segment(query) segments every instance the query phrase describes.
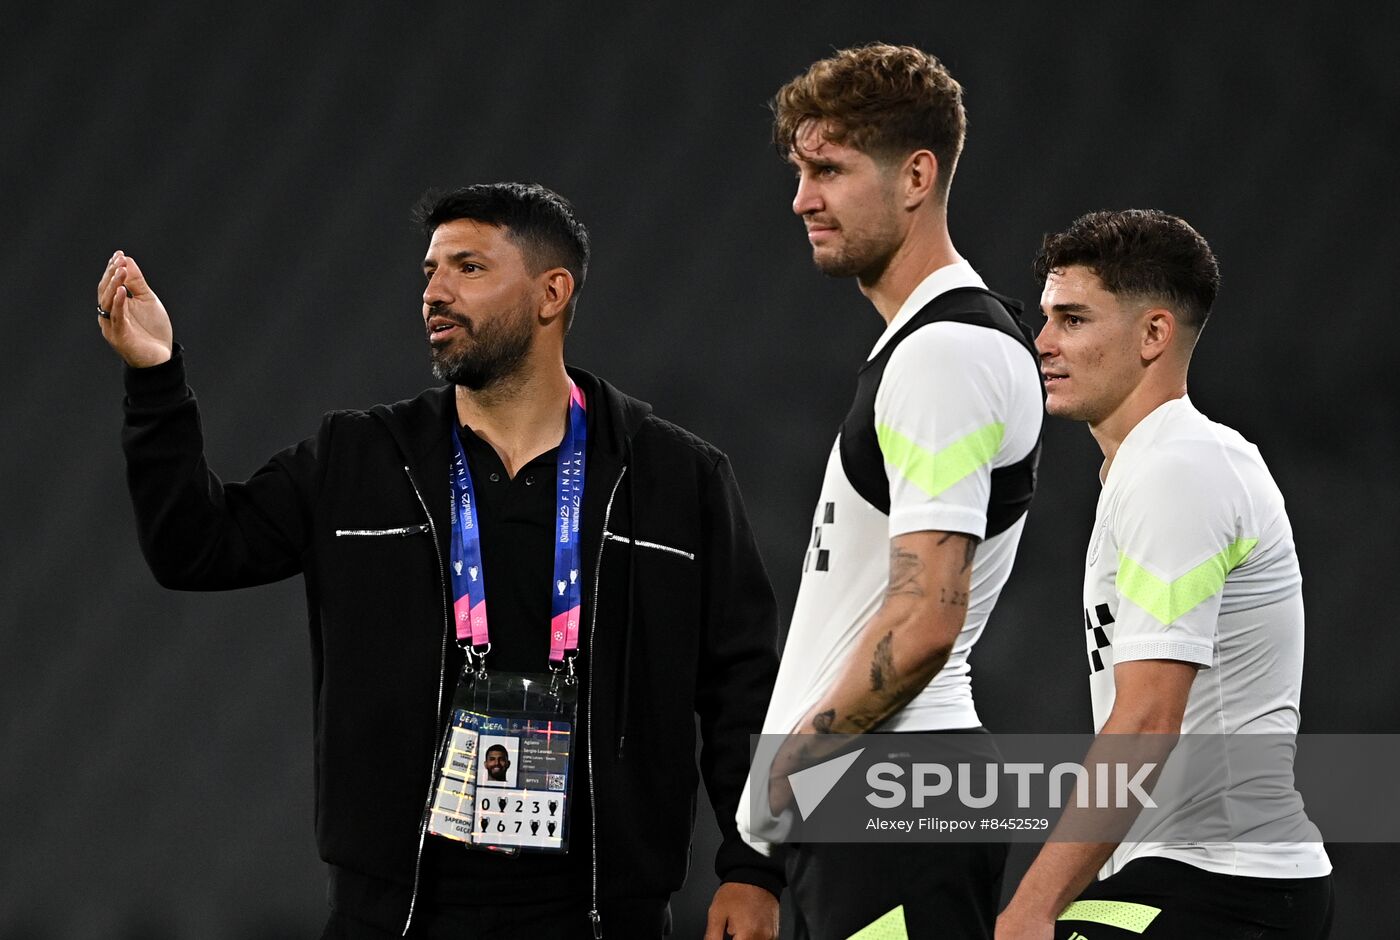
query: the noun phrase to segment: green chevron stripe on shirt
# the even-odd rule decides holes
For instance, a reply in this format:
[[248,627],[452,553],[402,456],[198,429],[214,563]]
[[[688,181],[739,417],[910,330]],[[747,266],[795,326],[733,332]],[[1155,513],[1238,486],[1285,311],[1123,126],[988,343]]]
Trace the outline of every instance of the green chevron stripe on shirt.
[[845,939],[848,940],[909,940],[909,936],[904,915],[904,906],[900,905]]
[[1161,909],[1147,905],[1129,902],[1105,900],[1074,901],[1059,915],[1058,920],[1080,921],[1105,925],[1141,935],[1161,913]]
[[1120,555],[1120,564],[1116,579],[1117,589],[1124,596],[1164,625],[1171,624],[1222,589],[1229,573],[1246,559],[1258,543],[1258,538],[1238,538],[1225,549],[1174,580],[1166,581],[1148,572],[1137,562],[1125,554]]
[[905,478],[931,497],[935,497],[991,461],[998,451],[1004,436],[1004,423],[998,422],[986,426],[958,440],[939,451],[934,451],[921,446],[911,438],[885,424],[877,425],[878,442],[885,460]]

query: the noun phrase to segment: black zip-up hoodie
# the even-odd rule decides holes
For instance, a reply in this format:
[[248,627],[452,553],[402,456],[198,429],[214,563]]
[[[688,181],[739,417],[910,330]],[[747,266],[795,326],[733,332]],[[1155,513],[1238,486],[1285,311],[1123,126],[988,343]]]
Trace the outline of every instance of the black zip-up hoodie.
[[[425,811],[461,655],[452,640],[447,572],[450,529],[449,460],[457,410],[450,385],[392,405],[327,414],[316,435],[276,455],[244,483],[222,483],[206,464],[196,401],[185,380],[183,353],[178,349],[169,364],[127,371],[123,442],[142,551],[161,585],[184,590],[220,590],[268,583],[301,573],[305,580],[314,676],[316,832],[321,857],[331,865],[331,903],[336,909],[388,929],[405,929],[418,891]],[[601,898],[666,898],[683,884],[688,865],[696,795],[694,716],[700,715],[701,767],[723,836],[715,862],[719,878],[782,890],[782,866],[754,852],[737,835],[734,814],[747,772],[750,735],[760,729],[779,659],[776,605],[727,460],[720,452],[589,373],[569,370],[588,398],[591,419],[582,520],[584,567],[582,624],[584,747],[576,755],[575,799],[590,799],[594,831],[574,834],[571,851],[591,853],[595,914]]]

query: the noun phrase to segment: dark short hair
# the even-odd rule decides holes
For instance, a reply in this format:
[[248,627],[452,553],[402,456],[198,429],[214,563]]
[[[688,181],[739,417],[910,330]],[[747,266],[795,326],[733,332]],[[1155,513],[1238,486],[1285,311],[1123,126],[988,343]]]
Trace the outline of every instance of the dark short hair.
[[501,744],[493,744],[486,749],[485,754],[489,754],[493,751],[500,751],[509,757],[509,749],[505,746]]
[[1220,285],[1218,263],[1207,241],[1183,219],[1158,210],[1132,210],[1091,212],[1075,220],[1064,232],[1046,235],[1033,267],[1042,284],[1051,272],[1081,265],[1092,271],[1112,294],[1162,304],[1198,332],[1205,325]]
[[810,120],[819,123],[829,141],[854,147],[880,160],[902,159],[916,150],[929,149],[938,160],[937,195],[944,202],[966,133],[966,118],[961,87],[936,57],[915,47],[876,43],[843,50],[817,62],[782,87],[770,104],[774,115],[774,143],[782,157],[789,157],[801,127]]
[[583,288],[589,263],[590,241],[587,229],[577,218],[570,201],[540,184],[492,183],[471,185],[448,192],[429,191],[414,209],[414,218],[430,234],[442,224],[463,219],[503,228],[522,251],[527,264],[535,274],[554,267],[564,267],[574,278],[574,291],[566,316],[566,326],[571,321],[578,294]]

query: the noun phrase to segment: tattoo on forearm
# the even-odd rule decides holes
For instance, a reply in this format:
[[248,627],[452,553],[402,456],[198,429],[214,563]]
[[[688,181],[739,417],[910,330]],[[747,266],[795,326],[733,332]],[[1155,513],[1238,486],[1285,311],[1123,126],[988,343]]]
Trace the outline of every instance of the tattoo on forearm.
[[855,733],[862,733],[879,724],[882,719],[880,715],[866,712],[857,712],[846,717],[846,724],[850,725]]
[[958,538],[965,540],[965,553],[961,571],[966,571],[971,568],[980,539],[965,533],[944,532],[936,544],[942,546],[948,543],[951,539]]
[[[861,733],[877,727],[921,689],[931,677],[922,673],[916,677],[903,677],[896,671],[893,654],[894,631],[889,631],[876,643],[869,665],[870,690],[880,696],[866,702],[875,706],[838,716],[833,708],[813,716],[812,727],[818,733]],[[931,597],[934,586],[924,560],[914,551],[890,542],[889,579],[886,598],[898,596],[918,598]],[[954,539],[960,539],[964,547],[961,568],[956,577],[946,570],[949,562],[956,564],[957,555],[941,554],[936,563],[936,574],[960,583],[964,580],[961,576],[971,569],[980,539],[965,533],[940,532],[936,544],[955,551]],[[967,608],[969,604],[969,590],[956,587],[939,587],[938,603],[946,607]]]
[[816,732],[820,734],[828,734],[832,732],[832,724],[835,717],[835,713],[834,709],[829,709],[814,716],[812,720],[812,725]]
[[876,692],[884,690],[888,681],[894,672],[894,668],[892,652],[893,632],[888,632],[877,644],[873,654],[870,669],[870,676],[871,690]]
[[888,588],[886,592],[887,598],[899,595],[918,597],[924,596],[924,590],[918,579],[923,573],[924,567],[922,562],[916,554],[891,544],[890,553],[890,571]]

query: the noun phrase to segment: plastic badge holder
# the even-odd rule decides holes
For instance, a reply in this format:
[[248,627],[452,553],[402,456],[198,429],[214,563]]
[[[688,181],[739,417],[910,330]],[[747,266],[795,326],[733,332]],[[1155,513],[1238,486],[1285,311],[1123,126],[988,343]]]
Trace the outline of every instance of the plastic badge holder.
[[513,854],[520,851],[566,853],[568,849],[574,730],[576,726],[578,685],[560,674],[491,672],[485,676],[467,672],[454,693],[452,717],[444,745],[428,832],[464,843],[470,847]]

